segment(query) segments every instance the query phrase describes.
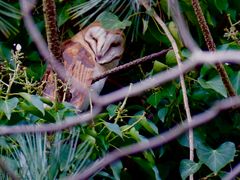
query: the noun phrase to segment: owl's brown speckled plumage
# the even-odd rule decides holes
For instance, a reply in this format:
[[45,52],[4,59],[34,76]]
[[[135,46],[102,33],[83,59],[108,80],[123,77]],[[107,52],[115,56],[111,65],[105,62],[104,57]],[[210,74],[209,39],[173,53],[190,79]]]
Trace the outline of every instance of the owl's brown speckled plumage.
[[[98,81],[91,85],[93,78],[101,74],[105,71],[112,68],[117,66],[121,57],[123,53],[124,49],[125,38],[123,33],[119,30],[107,30],[102,27],[99,22],[95,22],[90,25],[78,33],[69,40],[65,41],[62,45],[63,51],[64,66],[67,72],[74,78],[80,82],[87,89],[93,89],[96,93],[100,93],[104,85],[106,79],[102,79]],[[69,100],[75,107],[80,108],[86,108],[88,101],[85,96],[72,86],[70,84],[70,91],[71,97]],[[44,90],[44,95],[48,97],[52,100],[56,97],[54,92],[55,88],[53,79],[53,72],[49,69],[44,78],[48,82]]]

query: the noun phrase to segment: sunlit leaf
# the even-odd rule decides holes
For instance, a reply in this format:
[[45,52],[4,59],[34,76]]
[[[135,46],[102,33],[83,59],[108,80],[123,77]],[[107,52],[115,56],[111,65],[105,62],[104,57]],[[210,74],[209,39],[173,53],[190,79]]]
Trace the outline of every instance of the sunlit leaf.
[[108,113],[110,118],[114,117],[116,114],[116,112],[118,108],[118,106],[113,104],[109,104],[111,105],[108,105],[106,109],[107,109]]
[[45,113],[44,108],[44,104],[41,100],[39,96],[35,95],[33,95],[26,93],[19,93],[19,95],[20,95],[30,103],[35,106],[38,110],[42,112],[43,116]]
[[121,137],[122,137],[122,133],[120,127],[119,128],[118,124],[111,123],[105,122],[104,123],[106,126],[110,131],[115,133]]
[[0,100],[0,111],[4,112],[7,118],[9,119],[11,118],[11,114],[13,110],[14,109],[16,108],[19,101],[18,99],[14,97],[15,98],[10,99],[3,101],[5,100]]
[[204,88],[207,89],[211,89],[220,94],[224,97],[227,97],[227,93],[224,85],[220,77],[218,76],[208,81],[206,81],[202,79],[198,79],[199,84]]
[[160,72],[166,69],[167,69],[168,66],[159,61],[155,60],[157,61],[154,61],[153,68],[153,72],[156,73]]
[[139,123],[149,132],[156,135],[159,133],[158,130],[157,126],[152,122],[151,121],[146,119],[147,118],[143,118]]

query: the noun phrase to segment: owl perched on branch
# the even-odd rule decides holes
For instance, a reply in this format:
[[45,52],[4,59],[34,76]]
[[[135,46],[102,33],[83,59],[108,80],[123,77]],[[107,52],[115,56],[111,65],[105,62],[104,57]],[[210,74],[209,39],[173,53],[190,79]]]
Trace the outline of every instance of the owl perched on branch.
[[[125,37],[121,30],[108,30],[102,27],[100,23],[94,22],[71,38],[70,40],[63,42],[62,47],[62,54],[64,61],[64,67],[69,74],[83,85],[87,89],[91,89],[97,93],[100,93],[104,85],[106,78],[100,80],[92,84],[92,80],[96,77],[108,70],[117,66],[122,55],[124,51]],[[69,90],[70,94],[69,102],[73,104],[77,108],[85,109],[88,104],[88,97],[77,90],[74,86],[70,84]],[[48,97],[52,100],[54,100],[56,96],[55,84],[54,77],[52,70],[48,70],[45,75],[44,78],[47,82],[46,86],[44,90],[44,95]]]

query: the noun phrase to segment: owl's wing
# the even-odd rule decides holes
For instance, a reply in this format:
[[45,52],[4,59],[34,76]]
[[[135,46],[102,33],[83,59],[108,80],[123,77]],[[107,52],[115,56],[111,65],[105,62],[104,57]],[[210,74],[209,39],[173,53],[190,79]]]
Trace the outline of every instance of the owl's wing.
[[[86,89],[90,89],[90,87],[92,82],[94,69],[95,65],[95,60],[93,55],[89,52],[87,48],[86,48],[81,44],[80,43],[71,41],[66,44],[63,52],[64,66],[67,72],[76,80]],[[80,108],[82,105],[84,101],[86,95],[85,95],[80,92],[72,85],[70,85],[70,90],[71,96],[70,103],[72,103],[75,107]]]

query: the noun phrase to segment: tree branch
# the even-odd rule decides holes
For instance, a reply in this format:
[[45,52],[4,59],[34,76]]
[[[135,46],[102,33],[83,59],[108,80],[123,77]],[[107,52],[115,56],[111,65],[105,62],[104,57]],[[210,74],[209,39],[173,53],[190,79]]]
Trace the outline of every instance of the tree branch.
[[[180,71],[182,70],[182,64],[181,59],[177,45],[177,44],[171,33],[169,31],[167,27],[160,17],[158,16],[154,10],[151,11],[153,11],[152,15],[153,17],[157,22],[163,30],[171,43],[173,50],[175,54],[178,66]],[[180,76],[180,82],[183,94],[183,100],[184,106],[186,113],[189,124],[192,121],[190,109],[188,100],[186,87],[185,83],[184,76],[182,73]],[[194,143],[193,130],[191,129],[189,129],[189,159],[192,161],[194,161]],[[150,11],[151,9],[145,1],[142,1],[142,5],[146,8],[146,10]],[[193,179],[193,175],[191,175],[190,178]]]
[[169,48],[167,49],[162,50],[159,52],[155,53],[145,56],[141,58],[136,59],[128,63],[121,65],[109,70],[104,73],[93,79],[93,83],[94,82],[106,77],[107,76],[111,74],[114,74],[123,70],[125,70],[135,66],[143,63],[147,61],[151,60],[155,58],[160,57],[164,55],[170,50],[173,48]]
[[[203,34],[204,38],[208,48],[210,51],[214,51],[216,50],[216,46],[213,39],[210,31],[204,16],[198,0],[192,0],[192,5],[199,24]],[[217,63],[216,66],[216,68],[220,75],[223,83],[230,97],[231,96],[235,96],[237,95],[231,83],[227,73],[223,65],[219,63]]]
[[231,180],[235,179],[236,176],[240,174],[240,162],[238,165],[234,167],[232,171],[230,172],[224,177],[223,178],[222,180]]

